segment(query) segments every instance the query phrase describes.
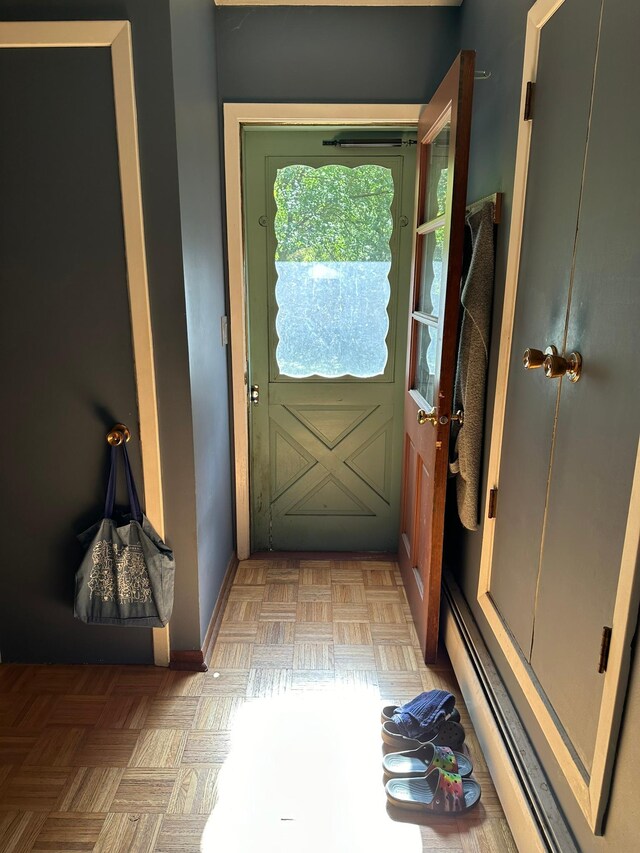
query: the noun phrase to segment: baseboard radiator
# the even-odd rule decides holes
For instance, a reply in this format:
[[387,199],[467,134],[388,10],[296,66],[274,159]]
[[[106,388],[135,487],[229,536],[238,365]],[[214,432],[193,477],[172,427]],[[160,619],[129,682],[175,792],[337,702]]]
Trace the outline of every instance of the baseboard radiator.
[[482,750],[518,849],[522,853],[579,853],[571,832],[551,792],[548,782],[527,735],[490,656],[473,616],[458,586],[449,572],[445,572],[443,580],[443,616],[442,627],[445,644]]

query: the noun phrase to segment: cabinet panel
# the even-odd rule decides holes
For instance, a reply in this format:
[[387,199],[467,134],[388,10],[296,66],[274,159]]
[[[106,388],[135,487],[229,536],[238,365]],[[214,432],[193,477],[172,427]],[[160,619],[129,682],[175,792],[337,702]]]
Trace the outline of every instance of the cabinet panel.
[[562,5],[542,29],[537,79],[535,84],[534,113],[522,249],[500,476],[500,511],[497,517],[490,593],[527,659],[530,650],[557,391],[557,384],[545,379],[542,370],[524,371],[520,355],[528,347],[562,346],[583,167],[600,13],[600,0],[588,0],[582,3],[568,2]]
[[640,168],[637,151],[640,134],[640,114],[629,103],[628,93],[640,88],[640,71],[629,34],[640,32],[640,9],[605,2],[577,242],[566,351],[578,350],[584,358],[584,375],[575,386],[563,379],[536,614],[532,665],[588,771],[591,767],[604,677],[596,671],[602,626],[611,626],[622,553],[640,421],[640,384],[637,373],[638,333],[640,326],[640,291],[638,285],[640,247],[637,240],[629,241],[629,223],[640,223]]

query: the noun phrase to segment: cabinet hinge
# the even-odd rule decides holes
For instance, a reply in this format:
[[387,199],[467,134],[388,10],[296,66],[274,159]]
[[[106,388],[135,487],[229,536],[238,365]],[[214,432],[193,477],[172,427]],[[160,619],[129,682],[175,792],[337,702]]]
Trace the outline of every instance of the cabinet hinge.
[[491,488],[489,495],[488,518],[491,519],[496,517],[498,490],[497,488]]
[[532,119],[533,97],[534,93],[534,83],[529,81],[526,85],[526,91],[524,108],[523,119],[525,121],[533,120]]
[[598,673],[603,674],[606,670],[608,661],[611,637],[612,631],[611,627],[604,626],[602,630],[600,653],[598,669]]

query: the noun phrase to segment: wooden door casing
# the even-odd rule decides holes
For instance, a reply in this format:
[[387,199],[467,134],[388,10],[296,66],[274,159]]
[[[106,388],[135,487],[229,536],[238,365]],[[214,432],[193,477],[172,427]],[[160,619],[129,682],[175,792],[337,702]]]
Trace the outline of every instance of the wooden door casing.
[[[416,230],[414,242],[404,413],[403,491],[399,548],[399,563],[425,661],[435,662],[438,645],[440,595],[451,410],[456,362],[458,323],[463,256],[467,181],[475,55],[473,51],[462,51],[420,116],[418,132],[418,162],[416,188]],[[438,423],[417,423],[418,410],[428,402],[413,390],[418,348],[417,341],[420,323],[415,317],[420,297],[425,234],[419,233],[427,195],[430,145],[449,122],[449,135],[447,191],[443,215],[437,218],[445,228],[442,255],[441,283],[444,287],[444,301],[441,295],[438,315],[428,319],[429,326],[437,335],[433,399]]]

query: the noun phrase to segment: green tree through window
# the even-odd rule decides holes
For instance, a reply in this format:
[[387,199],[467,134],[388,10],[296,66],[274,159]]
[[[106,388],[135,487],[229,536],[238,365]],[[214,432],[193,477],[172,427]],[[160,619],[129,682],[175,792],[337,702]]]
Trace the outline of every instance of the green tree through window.
[[279,170],[274,188],[277,211],[275,219],[275,231],[277,240],[276,261],[316,262],[346,261],[389,261],[391,257],[389,242],[393,227],[390,211],[394,190],[391,170],[373,165],[353,167],[330,165],[320,168],[301,165],[291,165]]

